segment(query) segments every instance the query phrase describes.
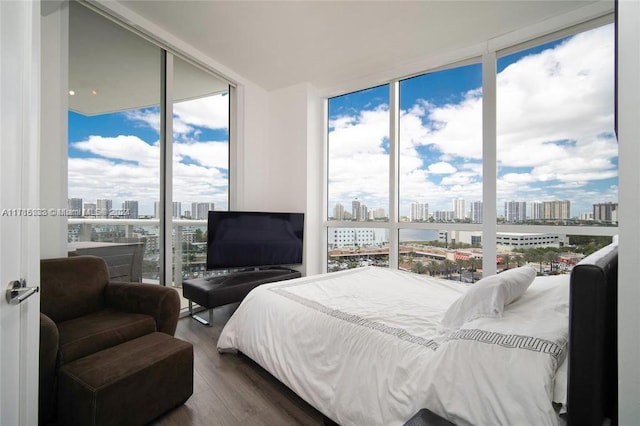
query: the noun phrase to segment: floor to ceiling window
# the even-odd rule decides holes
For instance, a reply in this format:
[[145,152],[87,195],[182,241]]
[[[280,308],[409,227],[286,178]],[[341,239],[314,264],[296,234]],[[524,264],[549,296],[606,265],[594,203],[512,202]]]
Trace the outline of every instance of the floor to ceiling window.
[[[331,98],[328,102],[328,258],[328,271],[370,264],[381,264],[472,283],[482,275],[483,255],[490,251],[494,269],[500,270],[530,262],[539,265],[540,273],[566,273],[579,258],[611,240],[617,225],[617,146],[613,129],[613,93],[614,79],[613,24],[579,31],[558,40],[528,43],[526,47],[486,53],[482,63],[472,61],[405,79],[393,81],[388,85]],[[363,221],[359,207],[375,183],[377,191],[398,196],[388,196],[388,212],[397,211],[397,217],[376,223],[375,233],[367,234],[368,227],[349,228],[345,221]],[[494,74],[496,83],[487,99],[482,72]],[[483,108],[495,108],[497,116],[495,123],[483,116]],[[485,164],[496,164],[497,176],[483,176]],[[397,86],[398,102],[391,102],[382,96]],[[486,234],[496,238],[497,248],[482,246]],[[498,140],[482,139],[487,127],[494,130]],[[366,251],[359,242],[360,233],[370,241],[371,249]],[[380,247],[398,257],[379,258]],[[398,136],[388,134],[397,117]],[[485,205],[483,195],[490,196],[492,206]]]
[[389,142],[389,86],[385,85],[330,99],[328,105],[329,110],[328,139],[328,218],[341,226],[327,228],[328,248],[328,270],[337,270],[373,264],[384,266],[388,265],[388,230],[377,224],[389,221],[389,172],[390,147]]
[[75,2],[69,3],[69,87],[68,144],[69,247],[72,252],[96,254],[107,256],[129,256],[136,259],[134,271],[129,271],[131,279],[159,282],[159,228],[155,208],[160,192],[159,131],[161,49]]
[[614,30],[612,24],[566,38],[533,47],[503,56],[498,59],[497,93],[498,121],[498,211],[504,210],[504,214],[499,215],[499,221],[506,223],[567,224],[582,224],[592,222],[608,225],[616,222],[618,149],[614,133]]
[[172,183],[173,181],[172,197],[176,206],[173,213],[173,277],[174,283],[180,283],[184,279],[199,277],[206,273],[206,223],[208,211],[214,210],[228,210],[229,156],[229,87],[221,80],[180,58],[174,58],[173,149]]
[[[459,279],[472,280],[474,254],[470,250],[481,252],[482,194],[482,68],[480,63],[472,63],[416,76],[399,82],[399,165],[398,188],[399,220],[406,226],[399,230],[398,267],[415,272],[451,276],[455,273]],[[452,224],[473,224],[463,231]],[[468,254],[455,253],[457,249],[469,250]],[[466,261],[464,271],[460,259],[464,256]],[[445,229],[442,224],[449,224]]]
[[540,273],[555,273],[568,270],[579,258],[574,252],[581,254],[609,241],[610,237],[574,232],[575,226],[617,227],[618,193],[618,148],[614,130],[614,25],[610,24],[556,40],[535,45],[499,56],[497,63],[497,187],[498,254],[504,257],[525,256],[539,259]]
[[[70,2],[69,24],[68,219],[68,238],[70,250],[80,254],[97,254],[116,265],[126,258],[132,267],[122,272],[123,278],[179,286],[183,278],[203,275],[206,240],[206,218],[208,210],[227,210],[229,197],[229,84],[220,78],[148,41],[105,17],[75,2]],[[168,132],[161,132],[163,111],[171,111]],[[162,85],[171,97],[164,106],[161,100]],[[172,252],[170,264],[163,267],[168,249]],[[173,207],[172,211],[163,208],[163,198]],[[162,73],[165,62],[169,69]],[[163,55],[172,59],[163,61]]]

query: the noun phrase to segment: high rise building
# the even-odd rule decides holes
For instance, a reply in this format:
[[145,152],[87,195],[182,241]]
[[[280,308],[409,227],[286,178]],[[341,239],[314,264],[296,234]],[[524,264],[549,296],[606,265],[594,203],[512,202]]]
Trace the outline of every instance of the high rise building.
[[199,203],[193,202],[191,209],[191,218],[197,220],[208,220],[208,212],[214,210],[214,203]]
[[333,216],[332,216],[334,220],[344,220],[346,219],[344,214],[345,212],[344,207],[340,202],[336,203],[333,209]]
[[471,203],[470,210],[470,216],[472,223],[483,223],[483,202],[479,201],[476,201]]
[[434,211],[433,216],[433,217],[436,222],[449,222],[454,220],[455,216],[455,212],[453,211]]
[[352,202],[352,220],[358,221],[362,220],[362,219],[360,215],[361,211],[361,202],[356,199],[355,198]]
[[67,211],[68,216],[73,217],[79,217],[83,215],[83,199],[81,198],[69,198],[68,201],[68,213]]
[[563,200],[561,201],[547,201],[543,202],[544,214],[544,219],[557,220],[566,219],[570,218],[570,200]]
[[98,199],[96,203],[96,217],[108,218],[109,214],[109,213],[112,209],[112,200],[108,199]]
[[617,217],[618,203],[606,202],[608,203],[603,203],[593,204],[593,220],[599,221],[610,222],[617,222]]
[[464,199],[458,198],[453,201],[453,204],[454,218],[458,220],[463,220],[466,218],[465,203]]
[[529,203],[527,211],[528,211],[528,217],[526,218],[533,220],[537,220],[544,219],[544,204],[540,202],[532,202],[530,203]]
[[96,211],[97,207],[96,203],[84,203],[83,206],[83,215],[86,217],[95,217],[96,215]]
[[360,206],[360,211],[359,220],[364,221],[366,221],[367,220],[369,216],[368,212],[368,208],[366,205],[362,204]]
[[516,223],[525,221],[527,217],[526,208],[526,202],[513,201],[505,202],[505,211],[504,215],[507,222]]
[[386,214],[384,208],[378,208],[373,210],[372,211],[372,219],[381,219],[386,217]]
[[136,219],[139,217],[138,208],[138,201],[136,200],[127,200],[122,203],[122,209],[126,212],[124,217],[130,219]]
[[[173,202],[173,218],[178,220],[181,216],[181,203],[179,202]],[[155,203],[154,201],[154,216],[155,218],[159,218],[160,212],[160,204],[157,200]]]
[[410,206],[410,222],[419,221],[425,221],[428,217],[428,204],[424,204],[419,202],[413,202]]

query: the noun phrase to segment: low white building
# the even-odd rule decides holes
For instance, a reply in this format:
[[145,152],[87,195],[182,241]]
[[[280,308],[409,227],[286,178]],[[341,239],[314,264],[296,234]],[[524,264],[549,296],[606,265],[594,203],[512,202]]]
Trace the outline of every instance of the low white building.
[[566,243],[566,235],[553,233],[521,233],[499,232],[497,234],[497,245],[499,248],[512,249],[526,249],[544,247],[563,247]]
[[369,228],[329,228],[328,235],[328,244],[329,248],[355,247],[356,246],[363,247],[382,244],[388,242],[387,229]]

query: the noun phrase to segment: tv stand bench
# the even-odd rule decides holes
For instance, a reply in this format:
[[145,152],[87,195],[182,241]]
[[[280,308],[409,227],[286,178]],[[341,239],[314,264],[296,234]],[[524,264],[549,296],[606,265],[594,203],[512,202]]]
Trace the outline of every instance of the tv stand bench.
[[[254,288],[262,284],[301,277],[301,273],[295,270],[287,269],[263,269],[259,270],[242,271],[204,278],[184,280],[182,284],[184,297],[189,300],[189,313],[191,317],[205,325],[212,326],[213,320],[213,308],[242,301],[247,294]],[[193,312],[193,302],[209,311],[208,321]]]

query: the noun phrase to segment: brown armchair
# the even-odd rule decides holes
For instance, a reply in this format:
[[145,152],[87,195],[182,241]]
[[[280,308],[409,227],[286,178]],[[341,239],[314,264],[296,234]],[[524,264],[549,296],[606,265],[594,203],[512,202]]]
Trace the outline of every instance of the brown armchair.
[[176,329],[180,306],[179,294],[173,289],[149,284],[110,282],[108,269],[104,259],[93,256],[80,256],[67,258],[47,259],[41,261],[41,291],[40,380],[40,423],[44,424],[55,418],[57,379],[58,370],[65,365],[79,359],[154,332],[162,332],[172,336]]

